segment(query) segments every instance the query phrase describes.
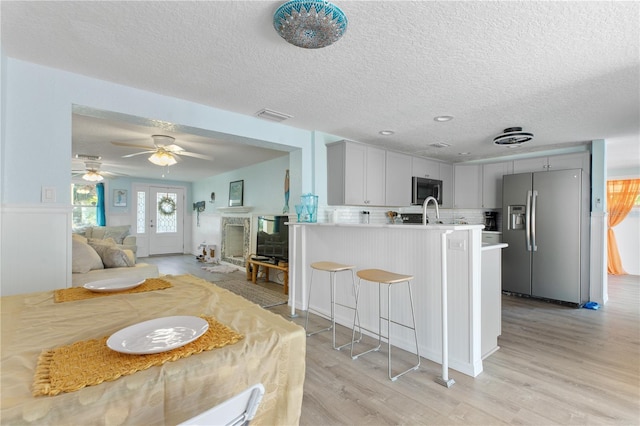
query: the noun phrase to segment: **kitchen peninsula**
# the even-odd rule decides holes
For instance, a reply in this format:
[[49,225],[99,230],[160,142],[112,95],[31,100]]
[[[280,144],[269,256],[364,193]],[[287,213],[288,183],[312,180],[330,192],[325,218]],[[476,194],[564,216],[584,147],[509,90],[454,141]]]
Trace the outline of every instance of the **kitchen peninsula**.
[[[500,333],[495,326],[485,329],[482,323],[482,306],[489,302],[499,310],[501,293],[499,284],[483,301],[482,282],[482,252],[487,250],[504,248],[504,244],[482,245],[482,225],[426,225],[321,223],[290,223],[290,275],[290,305],[306,311],[311,262],[330,261],[355,265],[356,269],[377,268],[414,276],[412,283],[417,324],[420,356],[438,363],[442,363],[441,314],[441,287],[442,235],[446,234],[446,252],[448,291],[447,315],[448,321],[449,367],[472,377],[482,373],[482,357],[494,352],[498,348],[482,348],[482,341],[496,341]],[[313,279],[325,280],[327,284],[315,286],[311,306],[328,315],[330,310],[328,276],[317,275]],[[336,274],[336,300],[354,304],[350,274]],[[395,298],[391,307],[393,319],[406,323],[411,320],[407,294]],[[392,326],[394,345],[409,351],[414,351],[412,333]],[[363,328],[377,329],[377,316],[374,309],[365,308],[359,313]],[[361,290],[361,305],[377,303],[377,286],[364,286]],[[338,323],[350,328],[353,321],[352,312],[337,309],[335,316]],[[485,266],[499,271],[500,264]]]

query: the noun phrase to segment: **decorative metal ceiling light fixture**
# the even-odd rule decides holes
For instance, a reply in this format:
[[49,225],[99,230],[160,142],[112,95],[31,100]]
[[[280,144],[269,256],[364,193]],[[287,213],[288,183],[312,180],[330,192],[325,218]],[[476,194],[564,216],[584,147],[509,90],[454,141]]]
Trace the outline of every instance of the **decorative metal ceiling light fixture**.
[[508,146],[506,147],[516,146],[527,142],[531,140],[535,136],[531,133],[525,132],[522,131],[522,127],[512,127],[504,130],[503,133],[497,136],[493,139],[493,143],[497,145]]
[[299,47],[312,49],[326,47],[339,40],[346,32],[348,21],[342,10],[328,1],[310,0],[292,0],[281,5],[274,14],[273,23],[275,30],[288,42]]

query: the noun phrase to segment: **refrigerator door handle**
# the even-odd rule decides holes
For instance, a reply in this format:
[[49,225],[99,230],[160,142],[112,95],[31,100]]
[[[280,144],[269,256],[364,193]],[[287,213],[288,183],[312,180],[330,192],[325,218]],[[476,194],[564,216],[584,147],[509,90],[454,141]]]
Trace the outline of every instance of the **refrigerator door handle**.
[[537,251],[536,238],[536,205],[538,193],[537,190],[534,190],[532,196],[531,220],[531,225],[530,229],[531,235],[531,239],[532,251]]
[[531,238],[531,207],[532,191],[528,191],[527,196],[526,202],[525,221],[525,227],[526,247],[527,251],[532,251]]

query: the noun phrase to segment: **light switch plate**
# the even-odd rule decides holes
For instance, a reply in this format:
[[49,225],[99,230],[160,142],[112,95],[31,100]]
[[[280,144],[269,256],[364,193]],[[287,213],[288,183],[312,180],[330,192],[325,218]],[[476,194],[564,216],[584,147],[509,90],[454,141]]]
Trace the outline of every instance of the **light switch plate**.
[[44,203],[55,203],[56,201],[56,188],[54,187],[47,187],[43,186],[41,190],[41,201]]

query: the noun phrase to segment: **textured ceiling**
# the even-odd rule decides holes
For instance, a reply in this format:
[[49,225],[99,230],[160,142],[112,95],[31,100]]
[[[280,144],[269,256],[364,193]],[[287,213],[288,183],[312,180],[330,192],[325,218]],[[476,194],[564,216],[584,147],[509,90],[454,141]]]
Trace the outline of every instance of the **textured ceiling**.
[[[626,153],[618,167],[637,166],[640,125],[640,2],[533,2],[337,1],[349,20],[347,32],[339,42],[322,49],[302,49],[284,42],[272,27],[272,16],[282,1],[120,2],[1,2],[2,48],[7,56],[248,115],[267,108],[293,115],[282,124],[323,132],[408,153],[457,162],[574,145],[597,139],[606,139]],[[534,141],[515,149],[493,146],[491,138],[513,125],[535,134]],[[115,120],[105,126],[114,130],[111,140],[125,136]],[[432,119],[439,115],[453,115],[455,120],[440,124]],[[78,133],[83,126],[74,124],[74,141],[85,136]],[[450,143],[448,148],[431,148],[430,143]],[[379,130],[394,130],[393,136],[380,136]],[[189,136],[178,133],[176,138],[189,140]],[[156,133],[128,129],[134,133]]]

